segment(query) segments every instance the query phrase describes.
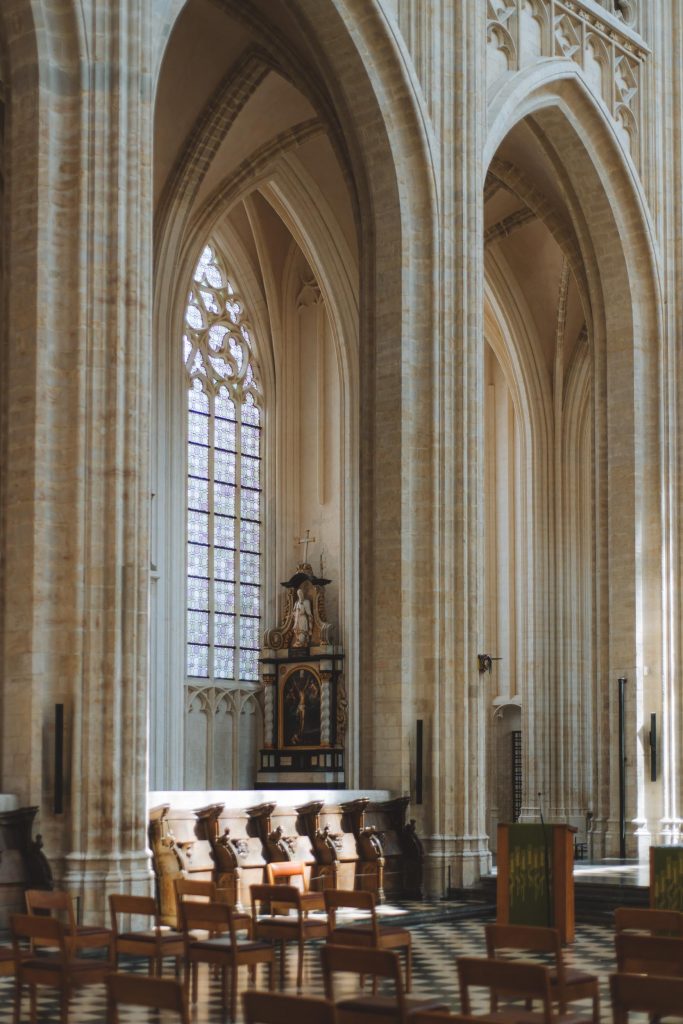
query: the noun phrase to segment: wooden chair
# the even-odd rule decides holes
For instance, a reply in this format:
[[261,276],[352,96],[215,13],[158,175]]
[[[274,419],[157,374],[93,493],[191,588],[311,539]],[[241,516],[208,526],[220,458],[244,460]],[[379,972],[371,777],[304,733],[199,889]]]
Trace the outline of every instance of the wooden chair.
[[[163,972],[163,957],[175,957],[177,974],[179,967],[179,961],[184,952],[184,938],[182,933],[160,924],[156,903],[152,897],[112,894],[109,898],[112,926],[114,937],[114,965],[118,970],[119,956],[125,954],[149,958],[149,973],[161,976]],[[151,928],[136,930],[119,930],[119,915],[132,915],[150,918],[153,922]]]
[[632,931],[645,932],[652,934],[678,936],[683,936],[683,913],[678,911],[653,908],[629,907],[615,908],[614,914],[615,932]]
[[[284,986],[285,962],[285,950],[287,941],[297,941],[298,947],[297,987],[301,989],[303,981],[303,969],[304,947],[307,941],[324,938],[327,934],[327,917],[307,917],[310,907],[305,904],[302,891],[295,886],[259,884],[250,887],[254,933],[255,939],[261,939],[280,943],[280,988]],[[269,904],[271,914],[259,917],[258,909],[261,904]]]
[[10,947],[0,947],[0,977],[10,977],[14,975],[15,971],[15,951]]
[[[36,986],[43,985],[58,989],[60,993],[60,1024],[68,1024],[70,997],[73,989],[90,984],[103,983],[111,968],[109,960],[100,958],[79,958],[75,956],[68,934],[60,921],[48,916],[14,914],[9,917],[15,960],[15,986],[14,1021],[19,1022],[24,986],[29,988],[32,1024],[36,1022]],[[32,950],[35,945],[49,946],[53,950],[34,955]]]
[[284,884],[293,885],[297,884],[302,894],[302,906],[306,912],[317,910],[321,911],[325,910],[325,900],[323,892],[314,892],[309,889],[306,881],[305,866],[302,862],[271,862],[266,865],[267,884]]
[[[230,1014],[234,1021],[236,1015],[238,970],[240,966],[249,966],[253,973],[257,964],[264,963],[269,964],[269,987],[273,989],[274,973],[274,950],[269,942],[250,939],[238,940],[232,909],[225,903],[215,903],[205,904],[189,901],[181,904],[182,921],[185,938],[185,983],[188,983],[190,972],[192,976],[192,1002],[197,1000],[197,974],[199,962],[220,966],[222,973],[222,991],[223,1005],[227,1007],[227,968],[230,968]],[[193,933],[199,930],[209,932],[209,938],[194,938]]]
[[[180,923],[180,903],[190,900],[207,903],[212,902],[221,902],[221,891],[212,880],[195,880],[180,876],[175,879],[175,886],[176,906],[178,922]],[[231,907],[235,926],[238,931],[245,930],[252,938],[252,922],[251,915],[244,911],[239,911]]]
[[121,973],[111,973],[106,977],[107,995],[107,1024],[119,1024],[118,1009],[119,1005],[144,1007],[177,1012],[180,1016],[181,1024],[190,1024],[185,987],[176,979],[153,978]]
[[104,926],[83,926],[77,924],[73,904],[73,897],[66,891],[29,890],[25,894],[27,912],[32,915],[62,916],[65,920],[65,934],[75,950],[101,948],[107,948],[109,959],[113,961],[113,953],[114,939],[112,930]]
[[553,958],[554,964],[550,969],[551,992],[554,1001],[558,1003],[560,1012],[565,1014],[568,1003],[588,998],[592,999],[594,1024],[600,1024],[600,1014],[599,979],[596,975],[565,965],[560,934],[555,928],[509,924],[489,924],[485,929],[487,953],[490,958],[498,958],[501,950],[515,950],[548,955]]
[[250,991],[243,994],[243,1001],[245,1024],[280,1024],[284,1021],[288,1021],[292,1024],[337,1024],[336,1012],[333,1004],[324,999],[311,997]]
[[[327,942],[335,944],[348,945],[386,949],[405,949],[405,992],[411,992],[412,970],[412,944],[411,933],[398,925],[380,924],[377,919],[375,894],[369,891],[345,890],[325,890],[324,895],[328,919]],[[342,908],[365,911],[369,916],[369,920],[337,923],[337,911]]]
[[628,1024],[629,1012],[647,1013],[658,1018],[662,1016],[673,1016],[683,1019],[683,979],[646,976],[635,974],[615,974],[610,976],[610,984],[613,1019],[613,1024]]
[[[488,1017],[497,1022],[548,1024],[559,1024],[570,1021],[574,1024],[588,1024],[592,1019],[592,1015],[554,1013],[550,970],[541,964],[522,961],[479,958],[458,958],[457,963],[462,1014],[471,1015],[470,988],[477,987],[488,989],[492,1006],[488,1014],[481,1015],[483,1020]],[[516,1005],[499,1008],[498,997],[503,995],[506,999],[523,1000],[530,1006],[535,1000],[541,1003],[540,1011],[525,1010]]]
[[683,937],[640,934],[622,932],[614,935],[618,973],[632,973],[673,977],[683,977]]
[[397,954],[387,950],[327,944],[321,951],[326,998],[334,1002],[334,975],[340,973],[351,973],[364,977],[369,974],[373,979],[385,979],[393,983],[394,995],[368,994],[362,991],[354,995],[341,997],[336,1003],[338,1024],[378,1024],[382,1019],[401,1024],[413,1019],[413,1013],[431,1010],[448,1010],[448,1006],[443,1000],[407,997],[403,987],[400,960]]

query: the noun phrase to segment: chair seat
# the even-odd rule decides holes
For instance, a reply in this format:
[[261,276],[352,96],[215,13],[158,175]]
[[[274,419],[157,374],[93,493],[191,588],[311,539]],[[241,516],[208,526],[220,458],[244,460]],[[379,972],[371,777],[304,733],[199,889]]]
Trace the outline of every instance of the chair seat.
[[119,941],[131,941],[148,942],[152,943],[161,942],[162,944],[169,943],[183,942],[184,938],[182,933],[164,927],[159,932],[155,929],[119,933],[117,937]]
[[76,932],[76,936],[78,939],[83,938],[95,938],[110,939],[113,935],[111,929],[101,926],[78,926]]
[[239,952],[246,952],[267,951],[272,950],[272,946],[269,942],[248,940],[238,941],[234,946],[229,937],[217,937],[195,941],[190,943],[188,948],[190,952],[195,951],[209,951],[218,952],[222,951],[229,953],[235,949]]
[[[598,980],[597,975],[575,968],[569,968],[565,967],[564,973],[565,981],[565,987],[596,984]],[[557,976],[554,970],[551,974],[551,985],[554,986],[557,984]]]
[[[333,930],[330,941],[334,941],[337,936],[340,937],[346,935],[367,937],[372,939],[373,935],[372,923],[364,923],[346,924],[340,925]],[[379,930],[380,938],[394,939],[405,938],[406,942],[410,942],[410,934],[406,929],[399,926],[387,925],[382,925]]]
[[[64,972],[64,961],[60,954],[47,954],[39,956],[26,958],[21,961],[21,972],[35,970]],[[73,958],[69,964],[69,974],[74,975],[100,974],[110,969],[99,959]]]
[[280,933],[291,931],[293,936],[298,935],[300,924],[302,924],[304,933],[315,932],[317,937],[324,937],[327,933],[327,923],[325,919],[317,918],[303,918],[300,922],[297,917],[276,916],[263,919],[257,922],[256,928],[257,932],[261,932],[265,935],[272,931]]
[[[336,1002],[337,1010],[381,1016],[396,1016],[397,1010],[397,1003],[395,997],[389,996],[360,994],[356,996],[343,998]],[[422,1012],[433,1011],[447,1011],[449,1008],[448,1004],[437,999],[426,999],[418,997],[406,997],[405,1002],[406,1010],[408,1014],[418,1011]]]
[[[486,1013],[485,1018],[487,1022],[498,1024],[544,1024],[545,1018],[543,1011],[531,1011],[516,1007],[507,1007],[509,1008]],[[560,1015],[561,1024],[591,1024],[592,1017],[583,1015],[579,1013],[568,1013]]]

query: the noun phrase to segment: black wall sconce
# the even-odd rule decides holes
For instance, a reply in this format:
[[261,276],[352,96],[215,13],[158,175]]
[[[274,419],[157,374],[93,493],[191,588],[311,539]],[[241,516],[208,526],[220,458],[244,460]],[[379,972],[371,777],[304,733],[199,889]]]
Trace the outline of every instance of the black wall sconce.
[[492,663],[495,661],[503,660],[502,657],[494,657],[488,654],[478,654],[478,669],[480,674],[487,672],[490,674],[492,670]]

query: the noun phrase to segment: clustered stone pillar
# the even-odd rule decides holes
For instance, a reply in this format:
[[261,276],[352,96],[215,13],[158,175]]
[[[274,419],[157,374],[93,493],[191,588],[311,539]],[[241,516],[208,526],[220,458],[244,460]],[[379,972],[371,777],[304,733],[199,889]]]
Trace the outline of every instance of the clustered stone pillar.
[[[3,657],[5,699],[13,714],[3,717],[1,788],[16,792],[21,803],[40,806],[39,827],[57,880],[78,896],[83,920],[103,919],[108,891],[150,891],[151,881],[146,845],[149,444],[151,245],[152,47],[149,0],[119,0],[104,5],[95,0],[8,0],[2,4],[11,98],[9,249],[11,253],[8,318],[10,343],[5,384],[6,466],[14,488],[4,496],[6,641]],[[64,704],[67,770],[63,813],[53,813],[52,753],[55,703]]]

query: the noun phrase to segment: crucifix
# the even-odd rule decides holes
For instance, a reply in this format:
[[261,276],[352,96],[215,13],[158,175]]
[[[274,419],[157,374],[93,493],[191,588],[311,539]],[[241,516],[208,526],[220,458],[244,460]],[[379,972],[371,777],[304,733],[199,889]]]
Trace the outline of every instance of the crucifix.
[[304,551],[303,564],[307,564],[308,560],[308,547],[310,543],[315,543],[316,539],[315,537],[310,537],[310,531],[308,528],[304,537],[294,539],[296,545],[304,545]]

